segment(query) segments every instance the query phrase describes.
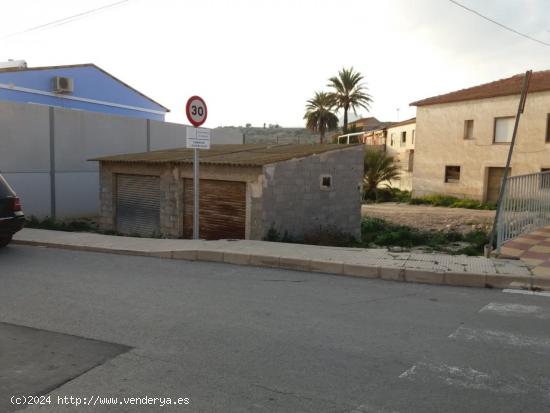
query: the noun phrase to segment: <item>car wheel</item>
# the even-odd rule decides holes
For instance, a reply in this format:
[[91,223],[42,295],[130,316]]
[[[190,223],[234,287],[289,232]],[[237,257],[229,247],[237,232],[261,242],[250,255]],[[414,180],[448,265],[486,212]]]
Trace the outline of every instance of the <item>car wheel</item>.
[[12,235],[5,237],[0,237],[0,248],[7,246],[12,239]]

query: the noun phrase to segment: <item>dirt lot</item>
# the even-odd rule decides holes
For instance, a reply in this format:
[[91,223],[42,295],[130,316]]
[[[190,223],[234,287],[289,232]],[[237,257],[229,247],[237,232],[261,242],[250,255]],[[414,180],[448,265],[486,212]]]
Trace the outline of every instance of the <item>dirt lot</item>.
[[363,205],[362,210],[363,217],[372,217],[381,218],[391,222],[427,230],[453,230],[464,233],[476,229],[490,230],[494,217],[495,211],[465,209],[463,208],[454,208],[436,207],[424,205],[413,205],[397,203],[382,203],[376,204]]

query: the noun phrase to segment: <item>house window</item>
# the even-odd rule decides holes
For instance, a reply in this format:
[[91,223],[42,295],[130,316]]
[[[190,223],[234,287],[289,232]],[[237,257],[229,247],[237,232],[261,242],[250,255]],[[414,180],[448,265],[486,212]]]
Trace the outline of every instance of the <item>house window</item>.
[[394,134],[393,132],[390,136],[390,146],[392,146],[393,148],[394,144]]
[[540,188],[545,189],[550,189],[550,168],[541,168],[541,173],[544,173],[541,175]]
[[495,118],[494,137],[494,143],[507,143],[511,142],[515,121],[515,117],[503,117],[499,118]]
[[448,183],[455,183],[459,182],[460,178],[460,166],[446,166],[445,169],[445,182]]
[[405,146],[406,144],[406,131],[402,131],[404,132],[401,132],[401,145],[399,146]]
[[332,176],[330,175],[321,175],[320,178],[320,186],[321,190],[330,190],[332,187]]
[[546,137],[546,142],[549,143],[550,143],[550,114],[548,114],[547,117]]
[[415,129],[413,129],[412,132],[411,143],[414,144],[415,140]]
[[464,123],[464,139],[473,139],[474,121],[472,120],[466,120]]

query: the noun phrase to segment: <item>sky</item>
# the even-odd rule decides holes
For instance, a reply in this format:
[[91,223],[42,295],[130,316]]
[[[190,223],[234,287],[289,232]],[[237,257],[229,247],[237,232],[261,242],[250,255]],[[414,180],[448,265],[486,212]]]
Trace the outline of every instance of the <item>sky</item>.
[[[457,6],[448,0],[238,0],[133,0],[77,20],[32,31],[27,29],[113,3],[117,0],[17,0],[3,3],[3,19],[0,29],[0,60],[25,59],[30,67],[84,63],[94,63],[169,108],[168,121],[186,124],[185,103],[188,97],[197,94],[204,98],[208,106],[207,127],[274,124],[290,127],[304,126],[303,115],[306,102],[316,91],[327,90],[327,80],[344,67],[352,67],[361,73],[373,101],[369,111],[361,110],[358,116],[374,116],[383,121],[403,120],[415,116],[415,110],[409,102],[513,75],[528,70],[550,70],[550,48],[507,31]],[[550,43],[550,0],[460,0],[462,4],[528,35]]]

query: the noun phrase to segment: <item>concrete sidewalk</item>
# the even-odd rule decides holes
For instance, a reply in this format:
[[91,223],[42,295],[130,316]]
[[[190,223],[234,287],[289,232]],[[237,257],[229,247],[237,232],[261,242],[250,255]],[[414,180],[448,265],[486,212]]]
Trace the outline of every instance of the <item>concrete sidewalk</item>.
[[136,238],[95,234],[29,229],[24,229],[14,237],[14,243],[60,248],[174,259],[208,261],[296,270],[410,282],[476,287],[541,289],[550,291],[550,277],[533,275],[526,264],[518,260],[510,260],[425,253],[395,253],[382,249],[341,248],[242,240],[232,241],[227,240],[211,241]]

